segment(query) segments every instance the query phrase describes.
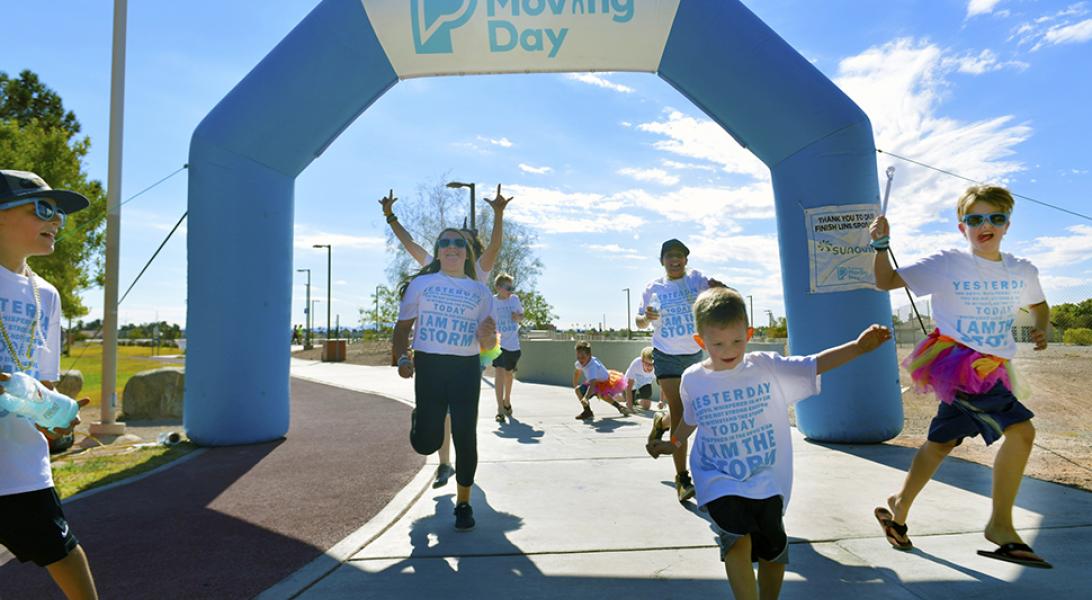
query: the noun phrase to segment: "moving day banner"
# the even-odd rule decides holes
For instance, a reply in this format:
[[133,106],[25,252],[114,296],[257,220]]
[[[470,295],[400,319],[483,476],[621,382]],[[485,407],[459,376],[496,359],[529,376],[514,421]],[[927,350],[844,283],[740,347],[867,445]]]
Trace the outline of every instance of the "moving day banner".
[[679,4],[679,0],[361,0],[378,38],[400,79],[434,75],[530,72],[605,71],[610,70],[656,72]]
[[879,207],[873,204],[858,204],[817,207],[805,210],[805,224],[807,229],[811,293],[826,293],[862,289],[875,289],[873,266],[874,251],[870,245],[869,225],[878,215]]

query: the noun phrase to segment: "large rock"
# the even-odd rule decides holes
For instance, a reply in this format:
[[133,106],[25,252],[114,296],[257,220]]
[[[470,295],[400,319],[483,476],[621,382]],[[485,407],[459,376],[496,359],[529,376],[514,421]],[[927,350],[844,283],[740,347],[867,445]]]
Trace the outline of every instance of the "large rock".
[[130,378],[125,386],[122,399],[122,410],[127,420],[181,418],[183,414],[184,380],[184,367],[165,367],[138,373]]
[[56,387],[57,391],[63,393],[71,398],[78,399],[78,395],[82,389],[84,383],[84,379],[81,371],[72,369],[63,373]]

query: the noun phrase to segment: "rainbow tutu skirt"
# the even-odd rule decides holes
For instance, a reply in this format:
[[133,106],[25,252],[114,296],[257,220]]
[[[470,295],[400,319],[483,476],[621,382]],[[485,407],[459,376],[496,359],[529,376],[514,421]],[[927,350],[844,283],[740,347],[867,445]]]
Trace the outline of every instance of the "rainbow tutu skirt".
[[932,391],[943,403],[952,404],[958,392],[970,395],[980,395],[990,391],[999,381],[1021,401],[1029,395],[1018,379],[1010,360],[978,352],[935,330],[901,363],[909,371],[916,390],[920,392]]

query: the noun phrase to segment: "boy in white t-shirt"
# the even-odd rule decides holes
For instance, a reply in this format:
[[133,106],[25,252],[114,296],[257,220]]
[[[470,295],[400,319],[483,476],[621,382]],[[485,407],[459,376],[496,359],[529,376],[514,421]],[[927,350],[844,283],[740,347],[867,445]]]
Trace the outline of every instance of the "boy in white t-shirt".
[[497,406],[496,422],[501,423],[512,416],[511,395],[514,374],[521,354],[519,338],[519,325],[524,317],[522,305],[518,296],[512,293],[514,286],[513,278],[506,273],[500,273],[495,280],[496,295],[494,299],[494,307],[497,330],[500,335],[500,345],[501,353],[491,362],[496,372],[494,383]]
[[863,331],[856,340],[811,356],[784,357],[771,352],[744,352],[751,335],[744,300],[736,291],[725,288],[712,288],[700,294],[694,305],[698,342],[710,357],[684,371],[680,387],[684,418],[670,442],[655,440],[648,443],[652,456],[674,453],[694,430],[698,431],[689,456],[699,506],[704,506],[720,530],[721,555],[735,599],[758,598],[752,562],[758,561],[758,585],[762,598],[777,598],[788,559],[788,546],[782,518],[790,499],[792,482],[792,454],[788,407],[821,391],[819,375],[873,350],[891,337],[889,329],[875,324]]
[[[60,357],[61,301],[57,289],[33,273],[27,263],[27,257],[52,254],[57,235],[64,226],[67,216],[88,206],[90,201],[78,193],[52,189],[38,176],[29,172],[0,170],[0,394],[10,372],[24,371],[51,388],[59,378]],[[65,518],[52,478],[47,440],[70,434],[79,419],[75,419],[68,428],[46,431],[28,419],[0,409],[0,545],[9,549],[20,562],[32,561],[45,568],[68,598],[96,598],[97,593],[86,555]],[[86,405],[89,399],[79,400],[80,407]]]
[[631,362],[624,375],[626,383],[625,397],[627,409],[632,411],[634,407],[634,401],[639,400],[642,408],[648,411],[651,407],[652,387],[656,380],[654,368],[653,347],[649,346],[642,349],[642,353]]
[[617,371],[607,369],[600,360],[592,355],[590,342],[582,341],[576,344],[575,348],[577,360],[574,364],[574,371],[572,379],[572,385],[577,397],[583,408],[582,412],[575,417],[578,420],[589,420],[594,418],[594,414],[590,407],[590,399],[597,396],[602,400],[610,404],[624,416],[630,414],[620,401],[625,388],[625,383],[622,374]]
[[912,503],[950,451],[965,438],[981,434],[987,446],[1001,437],[1005,438],[994,462],[993,509],[983,535],[999,548],[977,553],[990,558],[1040,568],[1052,567],[1023,542],[1012,521],[1012,510],[1034,439],[1033,413],[1020,401],[1028,396],[1011,367],[1016,347],[1012,332],[1018,309],[1026,306],[1036,321],[1030,336],[1037,351],[1046,348],[1050,311],[1039,282],[1037,269],[1028,261],[1000,252],[1000,244],[1008,229],[1014,201],[1007,189],[993,186],[975,186],[967,189],[957,202],[958,229],[968,241],[970,251],[946,250],[894,271],[887,253],[889,225],[882,215],[870,227],[875,252],[874,265],[877,286],[885,291],[906,286],[917,296],[931,295],[936,329],[903,362],[919,391],[933,390],[940,401],[925,442],[915,456],[901,490],[888,498],[887,507],[877,507],[874,513],[892,547],[902,550],[913,548],[905,525]]

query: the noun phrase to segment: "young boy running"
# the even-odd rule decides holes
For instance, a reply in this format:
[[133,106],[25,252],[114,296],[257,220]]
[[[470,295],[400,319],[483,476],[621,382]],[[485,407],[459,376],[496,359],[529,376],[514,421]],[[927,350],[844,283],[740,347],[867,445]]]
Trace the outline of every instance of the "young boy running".
[[966,438],[981,434],[987,446],[1004,437],[993,468],[992,513],[983,535],[999,547],[993,551],[980,550],[979,555],[1032,567],[1051,568],[1050,564],[1034,553],[1017,532],[1012,521],[1012,510],[1034,439],[1033,413],[1019,401],[1027,395],[1016,379],[1010,362],[1017,352],[1012,330],[1018,309],[1027,306],[1036,323],[1031,335],[1036,351],[1046,348],[1050,311],[1039,282],[1037,269],[1028,261],[1001,252],[1000,245],[1009,227],[1014,200],[1006,188],[978,185],[967,189],[957,202],[958,228],[968,242],[969,250],[946,250],[895,271],[888,254],[889,225],[882,215],[871,225],[872,245],[877,250],[874,261],[877,286],[885,291],[906,286],[917,296],[931,295],[937,329],[916,347],[904,363],[919,391],[933,390],[940,401],[925,442],[915,456],[901,490],[887,499],[887,507],[877,507],[874,512],[893,548],[904,550],[912,548],[906,522],[912,503],[947,455]]
[[[820,375],[874,349],[890,338],[890,330],[875,324],[865,330],[853,341],[811,356],[783,357],[773,352],[744,352],[751,336],[743,298],[732,289],[714,288],[699,294],[694,308],[698,333],[695,338],[710,356],[686,370],[681,379],[680,391],[684,418],[670,442],[656,440],[648,447],[653,456],[674,453],[696,429],[698,433],[689,459],[696,486],[698,506],[704,506],[720,530],[721,557],[736,600],[760,598],[768,600],[778,597],[788,559],[788,545],[782,518],[792,492],[792,452],[788,407],[820,392]],[[752,565],[754,561],[759,562],[757,585]]]
[[519,338],[519,323],[524,319],[523,308],[519,297],[513,294],[514,284],[512,276],[502,272],[495,280],[496,295],[494,301],[495,320],[500,338],[501,354],[491,362],[496,372],[494,383],[497,406],[496,422],[501,423],[512,416],[511,396],[514,373],[521,354]]
[[[0,393],[11,372],[23,371],[51,387],[59,379],[61,314],[60,296],[55,288],[35,274],[27,264],[27,257],[52,254],[58,233],[63,229],[67,215],[87,207],[90,201],[76,192],[53,190],[38,176],[29,172],[0,170]],[[70,434],[78,418],[65,429],[43,430],[28,419],[0,409],[0,545],[9,549],[20,562],[32,561],[45,569],[68,598],[97,598],[97,593],[86,555],[66,520],[52,478],[47,440]],[[81,399],[79,405],[86,405],[90,400]]]

